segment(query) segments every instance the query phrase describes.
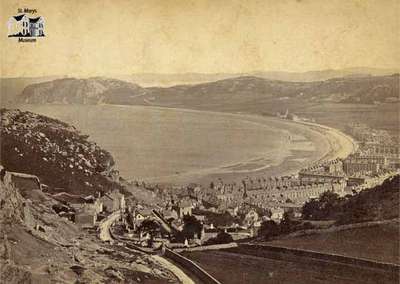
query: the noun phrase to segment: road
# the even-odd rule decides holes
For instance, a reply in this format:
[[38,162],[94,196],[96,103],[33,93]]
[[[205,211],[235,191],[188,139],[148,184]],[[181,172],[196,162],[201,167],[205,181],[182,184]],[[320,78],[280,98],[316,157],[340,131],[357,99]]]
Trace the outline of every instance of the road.
[[103,241],[110,241],[113,239],[111,235],[110,234],[110,228],[113,223],[119,218],[121,217],[121,213],[119,211],[115,211],[105,219],[99,224],[99,230],[100,230],[99,234],[99,238]]
[[[195,282],[178,267],[160,256],[154,255],[150,255],[154,260],[164,267],[169,270],[178,278],[181,283],[194,284]],[[120,218],[121,214],[118,210],[110,215],[104,220],[100,223],[99,227],[100,233],[99,231],[99,236],[102,241],[109,241],[114,240],[110,232],[110,228],[114,222]],[[123,239],[119,239],[120,243],[125,241]]]

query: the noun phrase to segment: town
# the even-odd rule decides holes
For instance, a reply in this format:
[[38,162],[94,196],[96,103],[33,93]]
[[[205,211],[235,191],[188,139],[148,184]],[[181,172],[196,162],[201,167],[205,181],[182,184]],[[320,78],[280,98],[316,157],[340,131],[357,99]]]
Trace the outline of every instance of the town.
[[[278,224],[289,215],[294,219],[301,220],[304,204],[311,200],[317,200],[324,192],[331,192],[341,197],[358,193],[364,189],[374,187],[400,171],[399,145],[395,144],[387,132],[374,130],[360,124],[351,124],[347,130],[357,141],[358,147],[356,151],[346,158],[319,162],[300,170],[297,175],[274,177],[247,177],[238,182],[226,183],[221,179],[211,181],[208,187],[193,184],[183,187],[170,187],[131,180],[128,185],[133,188],[145,189],[152,197],[150,202],[141,203],[132,196],[126,196],[117,189],[84,196],[63,192],[52,193],[52,197],[63,205],[53,208],[58,214],[85,229],[97,229],[102,240],[111,242],[119,238],[127,240],[140,247],[151,250],[166,246],[170,248],[184,248],[225,243],[256,237],[264,222],[271,221]],[[25,192],[36,190],[46,192],[47,186],[40,183],[38,176],[7,171],[2,167],[1,177],[5,184],[9,184]],[[111,175],[114,180],[118,180],[118,171],[113,170]]]
[[400,283],[400,137],[399,116],[400,104],[399,1],[353,0],[319,1],[315,0],[257,1],[42,1],[31,3],[8,0],[0,8],[6,31],[0,39],[2,49],[0,87],[0,283],[50,283],[229,284],[257,283],[280,284],[350,284]]

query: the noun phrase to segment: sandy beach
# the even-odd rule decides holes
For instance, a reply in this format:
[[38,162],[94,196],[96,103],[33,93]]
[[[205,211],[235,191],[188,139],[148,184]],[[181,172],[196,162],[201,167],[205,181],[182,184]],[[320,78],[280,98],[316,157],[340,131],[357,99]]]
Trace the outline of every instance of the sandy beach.
[[[229,181],[235,181],[246,176],[270,176],[295,175],[301,169],[317,163],[337,159],[343,159],[355,152],[358,146],[354,139],[348,135],[337,129],[323,125],[315,123],[299,121],[286,120],[273,117],[265,117],[257,115],[249,114],[223,113],[219,112],[174,108],[154,107],[160,109],[167,109],[188,112],[198,113],[221,114],[233,117],[240,117],[241,119],[262,125],[267,124],[270,126],[275,123],[277,127],[285,130],[292,141],[282,141],[281,147],[276,149],[277,152],[286,153],[286,157],[283,156],[273,162],[268,163],[268,159],[257,157],[251,160],[241,162],[234,164],[228,164],[213,168],[209,168],[190,172],[184,174],[159,177],[151,179],[152,182],[169,183],[170,179],[174,179],[174,183],[185,184],[192,182],[198,182],[202,184],[206,184],[211,180],[219,178]],[[296,157],[296,152],[303,152],[310,152],[309,157],[300,158]],[[291,153],[287,154],[288,149]]]
[[326,160],[331,160],[339,158],[339,159],[343,159],[353,153],[357,150],[358,146],[354,139],[350,136],[337,129],[330,127],[314,123],[302,122],[296,122],[308,126],[318,131],[328,139],[330,145],[330,149],[328,153],[322,157],[321,156],[321,161]]

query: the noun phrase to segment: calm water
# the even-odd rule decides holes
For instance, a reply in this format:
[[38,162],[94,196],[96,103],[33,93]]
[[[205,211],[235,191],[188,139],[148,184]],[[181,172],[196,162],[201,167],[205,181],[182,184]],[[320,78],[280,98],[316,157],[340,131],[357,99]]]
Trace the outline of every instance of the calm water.
[[[57,118],[76,126],[82,133],[89,134],[91,139],[107,150],[111,152],[122,175],[129,179],[143,179],[176,182],[183,176],[231,173],[235,172],[244,173],[267,168],[272,165],[278,165],[291,154],[288,140],[289,132],[276,126],[245,119],[244,117],[228,114],[179,110],[137,106],[121,106],[101,105],[97,106],[83,105],[29,105],[22,108],[38,113]],[[310,141],[308,148],[314,149]]]

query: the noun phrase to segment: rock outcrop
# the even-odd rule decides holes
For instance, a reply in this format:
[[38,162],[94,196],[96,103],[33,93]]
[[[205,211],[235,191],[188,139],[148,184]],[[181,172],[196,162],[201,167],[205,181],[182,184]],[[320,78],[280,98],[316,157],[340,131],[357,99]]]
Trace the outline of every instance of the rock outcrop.
[[100,148],[96,143],[88,141],[88,136],[82,134],[73,127],[60,121],[32,113],[16,110],[0,109],[1,119],[0,130],[1,140],[1,164],[10,171],[29,173],[38,176],[41,182],[49,186],[51,190],[75,193],[86,193],[90,194],[100,191],[107,191],[112,188],[120,188],[113,169],[114,161],[110,153]]

